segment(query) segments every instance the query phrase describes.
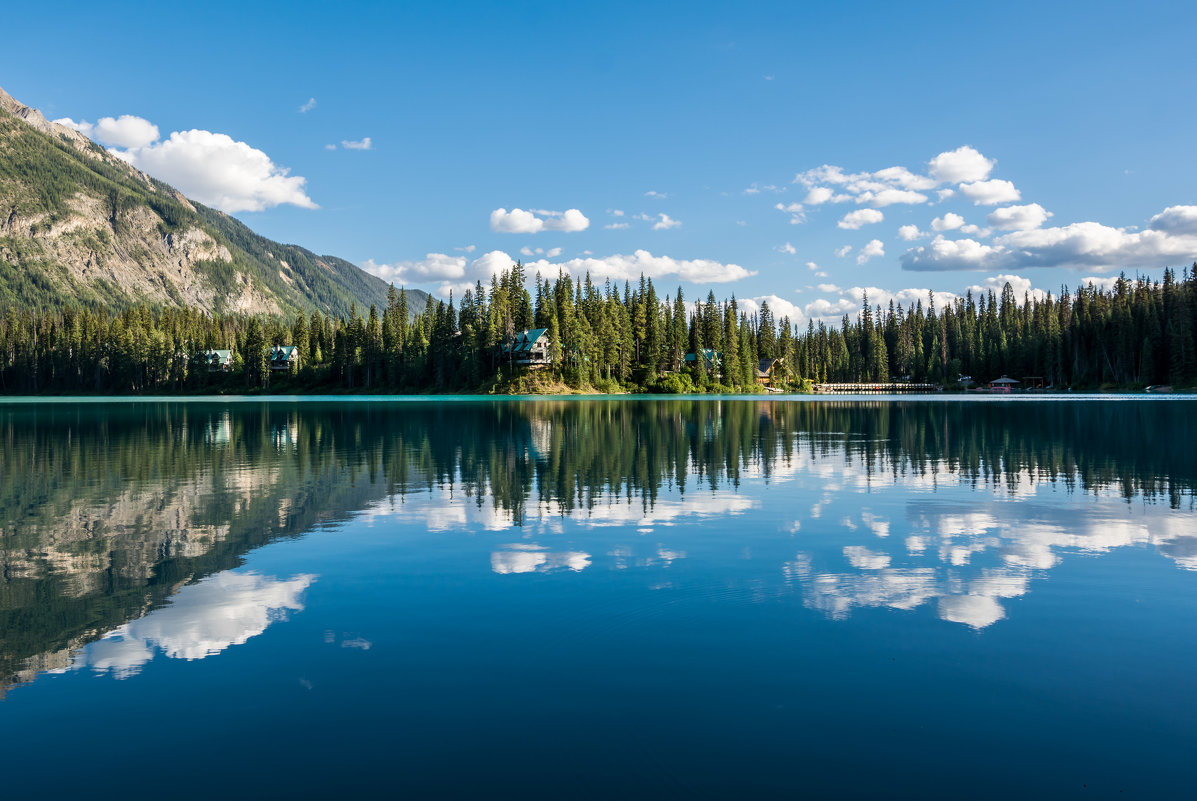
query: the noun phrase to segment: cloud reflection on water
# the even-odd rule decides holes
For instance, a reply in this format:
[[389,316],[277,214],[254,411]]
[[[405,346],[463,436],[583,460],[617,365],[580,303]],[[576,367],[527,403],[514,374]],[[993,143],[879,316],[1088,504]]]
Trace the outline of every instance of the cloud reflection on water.
[[197,660],[219,653],[263,633],[272,622],[286,618],[287,613],[303,610],[302,594],[316,579],[315,575],[301,574],[285,580],[253,573],[226,571],[180,589],[168,605],[108,632],[101,639],[86,646],[74,656],[69,669],[89,668],[98,673],[111,673],[117,680],[133,676],[159,652],[172,659]]

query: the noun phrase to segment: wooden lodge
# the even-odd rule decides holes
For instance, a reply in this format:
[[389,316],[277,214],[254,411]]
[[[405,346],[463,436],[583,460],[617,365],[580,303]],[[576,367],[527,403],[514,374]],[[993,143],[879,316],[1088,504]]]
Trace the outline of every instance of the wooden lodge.
[[517,365],[535,367],[542,367],[551,364],[550,341],[547,327],[523,331],[514,337],[514,340],[500,347],[500,353],[501,357]]
[[756,373],[756,383],[761,386],[768,388],[774,388],[782,383],[784,373],[783,360],[779,358],[770,359],[766,358],[759,361]]

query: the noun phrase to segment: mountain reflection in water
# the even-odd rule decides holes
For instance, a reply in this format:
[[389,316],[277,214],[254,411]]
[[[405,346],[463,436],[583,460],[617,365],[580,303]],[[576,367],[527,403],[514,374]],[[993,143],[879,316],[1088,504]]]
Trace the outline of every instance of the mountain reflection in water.
[[800,593],[806,607],[839,620],[864,607],[912,610],[930,604],[941,619],[982,629],[1006,617],[1008,600],[1025,595],[1069,554],[1098,554],[1129,546],[1150,546],[1184,570],[1197,570],[1197,539],[1190,518],[1197,467],[1191,436],[1194,404],[1182,401],[1001,403],[900,400],[682,400],[423,402],[144,402],[0,406],[3,470],[0,480],[0,670],[4,689],[47,673],[85,666],[121,677],[134,674],[159,651],[169,658],[197,659],[245,642],[287,611],[298,612],[319,567],[284,579],[237,571],[248,552],[272,541],[350,522],[451,534],[494,532],[485,569],[518,582],[524,574],[666,569],[693,553],[710,525],[741,541],[721,558],[751,560],[752,538],[765,533],[786,543],[785,558],[755,558],[751,582],[754,593]]

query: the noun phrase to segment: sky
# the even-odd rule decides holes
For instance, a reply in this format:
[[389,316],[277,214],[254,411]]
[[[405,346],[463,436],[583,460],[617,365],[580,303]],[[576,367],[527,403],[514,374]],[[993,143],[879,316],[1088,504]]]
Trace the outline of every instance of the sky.
[[12,96],[84,131],[139,168],[236,217],[267,237],[349,260],[389,281],[448,296],[520,258],[532,274],[591,273],[595,280],[653,278],[663,296],[681,286],[688,299],[735,296],[750,309],[764,301],[797,324],[854,312],[864,291],[876,302],[940,299],[1010,283],[1019,295],[1111,281],[1120,272],[1156,277],[1197,259],[1197,71],[1191,66],[1197,3],[802,3],[771,3],[175,3],[56,4],[53,15],[33,3],[6,9],[0,84]]

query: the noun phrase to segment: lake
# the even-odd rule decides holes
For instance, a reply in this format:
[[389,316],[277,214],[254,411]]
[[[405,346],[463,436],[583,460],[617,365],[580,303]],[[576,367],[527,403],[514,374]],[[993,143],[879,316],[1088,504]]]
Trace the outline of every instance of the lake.
[[1177,398],[333,399],[82,401],[0,402],[0,696],[0,790],[5,798],[247,797],[578,798],[1192,798],[1197,777],[1197,513],[1197,401]]

